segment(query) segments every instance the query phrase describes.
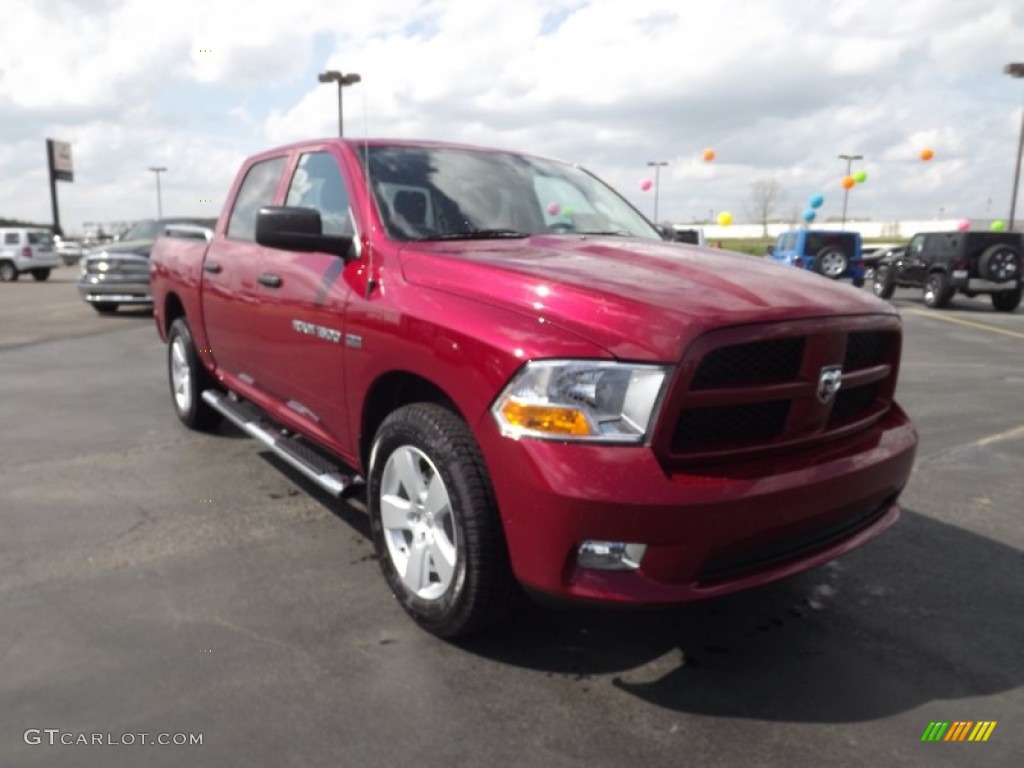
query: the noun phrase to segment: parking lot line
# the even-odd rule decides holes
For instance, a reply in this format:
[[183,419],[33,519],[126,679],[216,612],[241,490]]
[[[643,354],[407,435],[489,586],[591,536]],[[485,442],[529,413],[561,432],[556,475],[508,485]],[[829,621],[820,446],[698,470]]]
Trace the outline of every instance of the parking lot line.
[[979,322],[959,318],[951,315],[928,311],[919,310],[914,308],[904,307],[900,309],[902,312],[958,324],[1009,336],[1020,339],[1024,339],[1024,333],[1013,331]]

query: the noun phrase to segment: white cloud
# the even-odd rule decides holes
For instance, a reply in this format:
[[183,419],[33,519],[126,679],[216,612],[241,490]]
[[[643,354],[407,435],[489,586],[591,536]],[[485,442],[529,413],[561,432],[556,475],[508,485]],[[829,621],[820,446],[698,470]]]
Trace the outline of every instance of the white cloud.
[[[988,0],[983,4],[866,0],[767,3],[660,0],[388,0],[376,4],[352,0],[180,0],[174,4],[138,0],[6,0],[4,17],[18,21],[0,28],[0,109],[6,117],[0,156],[0,215],[49,220],[42,139],[51,136],[73,142],[77,181],[60,186],[64,222],[128,218],[150,214],[156,205],[149,165],[164,164],[164,211],[208,213],[199,200],[222,198],[242,157],[275,144],[337,132],[337,88],[316,83],[316,72],[327,68],[362,74],[363,82],[344,91],[346,134],[437,138],[512,147],[580,162],[611,181],[646,212],[653,199],[637,187],[649,160],[668,160],[660,186],[660,213],[682,220],[727,208],[739,218],[749,202],[751,181],[775,177],[783,187],[779,215],[821,190],[830,203],[840,199],[841,153],[862,153],[870,181],[850,194],[853,213],[884,218],[930,215],[942,204],[950,215],[984,215],[986,207],[1006,208],[1023,85],[1001,74],[1002,66],[1024,50],[1024,7],[1014,0]],[[937,153],[927,165],[916,156],[925,143]],[[706,145],[719,151],[714,164],[699,159]]]

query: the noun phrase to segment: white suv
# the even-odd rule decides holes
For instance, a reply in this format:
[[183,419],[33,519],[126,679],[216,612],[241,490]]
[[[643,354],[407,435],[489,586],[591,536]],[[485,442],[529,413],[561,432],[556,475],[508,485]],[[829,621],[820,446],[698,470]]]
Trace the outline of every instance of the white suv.
[[54,249],[54,240],[50,230],[42,228],[0,228],[0,281],[7,282],[16,281],[21,273],[28,272],[38,281],[46,280],[49,276],[51,269],[61,264],[60,258]]

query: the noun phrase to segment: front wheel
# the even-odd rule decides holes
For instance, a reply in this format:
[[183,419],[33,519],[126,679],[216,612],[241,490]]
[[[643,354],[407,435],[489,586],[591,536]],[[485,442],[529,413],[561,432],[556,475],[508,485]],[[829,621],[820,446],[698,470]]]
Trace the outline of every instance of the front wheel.
[[513,608],[517,592],[492,487],[479,447],[465,422],[451,411],[437,404],[419,403],[400,408],[387,417],[375,436],[370,460],[368,502],[373,540],[380,565],[390,588],[406,612],[423,628],[440,637],[454,637],[480,630],[504,618]]
[[200,398],[202,391],[213,386],[213,382],[209,374],[199,361],[187,322],[184,318],[180,317],[172,323],[168,336],[168,376],[173,405],[177,416],[189,429],[206,430],[216,425],[221,419],[221,415]]
[[888,299],[892,297],[895,287],[895,277],[890,266],[881,266],[876,269],[872,282],[872,290],[875,296],[882,299]]
[[31,272],[32,277],[37,281],[46,281],[50,276],[51,270],[48,268],[38,268],[36,269],[32,269]]
[[1007,312],[1012,312],[1020,305],[1024,291],[1024,283],[1018,283],[1017,287],[1013,290],[1000,292],[991,294],[991,301],[993,306],[996,311]]

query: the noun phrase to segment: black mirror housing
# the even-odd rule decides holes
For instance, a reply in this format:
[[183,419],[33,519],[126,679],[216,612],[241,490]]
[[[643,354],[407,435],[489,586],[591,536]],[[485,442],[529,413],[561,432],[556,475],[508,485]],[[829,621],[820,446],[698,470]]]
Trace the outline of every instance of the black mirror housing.
[[295,206],[262,206],[257,215],[255,233],[256,242],[263,246],[285,250],[305,252],[321,252],[345,257],[350,253],[352,245],[352,237],[336,235],[323,235],[320,212],[315,209]]

